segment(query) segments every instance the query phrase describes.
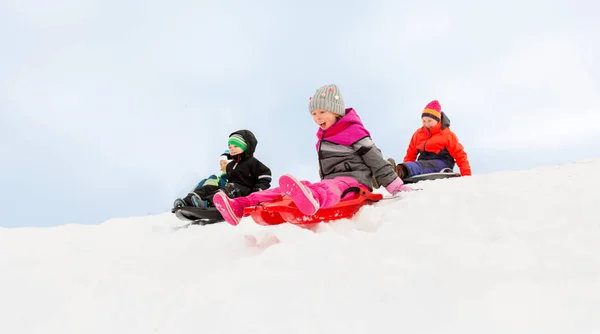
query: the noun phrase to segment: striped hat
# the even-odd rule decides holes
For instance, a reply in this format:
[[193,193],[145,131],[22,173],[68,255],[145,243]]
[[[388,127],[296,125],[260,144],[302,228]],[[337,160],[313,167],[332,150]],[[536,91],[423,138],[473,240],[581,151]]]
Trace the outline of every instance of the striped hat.
[[343,97],[339,89],[336,85],[326,85],[317,89],[316,93],[310,98],[309,105],[309,111],[311,114],[313,110],[324,110],[343,116],[345,115],[345,105]]
[[242,135],[236,133],[236,134],[231,135],[228,140],[228,145],[233,145],[238,147],[244,151],[247,149],[247,144]]
[[438,101],[434,100],[427,104],[422,113],[421,118],[424,117],[429,117],[439,122],[441,118],[441,107]]

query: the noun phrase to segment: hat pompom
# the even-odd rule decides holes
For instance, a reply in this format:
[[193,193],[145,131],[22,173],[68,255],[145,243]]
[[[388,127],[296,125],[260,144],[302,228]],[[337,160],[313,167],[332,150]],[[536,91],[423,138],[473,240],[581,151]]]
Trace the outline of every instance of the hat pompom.
[[345,116],[345,105],[342,94],[337,86],[333,84],[329,85],[325,85],[317,89],[313,97],[309,99],[309,112],[312,112],[314,110],[325,110],[336,114],[341,116]]

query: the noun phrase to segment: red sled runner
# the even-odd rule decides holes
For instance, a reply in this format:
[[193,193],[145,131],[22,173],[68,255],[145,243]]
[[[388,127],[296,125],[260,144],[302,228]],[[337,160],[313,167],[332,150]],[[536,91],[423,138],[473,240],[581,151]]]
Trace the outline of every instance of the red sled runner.
[[349,218],[356,214],[363,205],[371,205],[377,202],[383,198],[383,194],[376,194],[364,189],[356,187],[348,188],[342,195],[342,199],[348,192],[355,192],[355,198],[345,200],[330,208],[321,208],[313,215],[304,215],[287,195],[282,195],[269,202],[261,203],[255,206],[244,208],[243,217],[251,216],[256,223],[263,226],[276,225],[288,222],[292,224],[310,228],[316,224],[323,222],[336,220],[344,218]]

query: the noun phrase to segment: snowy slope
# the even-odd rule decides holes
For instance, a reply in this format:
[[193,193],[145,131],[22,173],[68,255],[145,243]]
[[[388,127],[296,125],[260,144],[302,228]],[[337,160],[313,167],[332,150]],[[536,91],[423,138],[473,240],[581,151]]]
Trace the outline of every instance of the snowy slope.
[[51,228],[0,229],[0,333],[435,333],[600,333],[600,219],[598,212],[600,193],[600,159],[564,165],[419,183],[420,191],[403,195],[403,199],[363,208],[355,218],[322,225],[316,233],[287,224],[275,227],[260,227],[246,217],[238,227],[220,224],[174,231],[172,227],[183,224],[171,214],[110,220],[98,226],[68,225]]

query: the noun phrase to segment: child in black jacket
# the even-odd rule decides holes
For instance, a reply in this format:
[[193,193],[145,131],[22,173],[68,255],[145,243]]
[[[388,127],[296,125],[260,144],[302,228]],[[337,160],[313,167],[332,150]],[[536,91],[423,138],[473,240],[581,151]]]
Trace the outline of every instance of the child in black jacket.
[[[206,185],[194,191],[191,196],[194,196],[198,198],[191,198],[191,202],[198,207],[213,207],[212,199],[215,193],[220,190],[224,192],[231,198],[246,196],[254,192],[265,190],[270,188],[272,176],[270,168],[269,168],[253,156],[257,145],[257,140],[253,133],[249,130],[239,130],[230,134],[228,141],[230,162],[226,165],[226,176],[228,183],[222,187],[210,185]],[[174,209],[185,204],[176,201]]]
[[257,144],[257,140],[253,133],[249,130],[238,130],[230,135],[228,142],[231,161],[226,168],[227,177],[230,182],[223,189],[224,192],[232,197],[246,196],[253,192],[269,189],[271,184],[272,177],[271,170],[254,156],[254,154]]

